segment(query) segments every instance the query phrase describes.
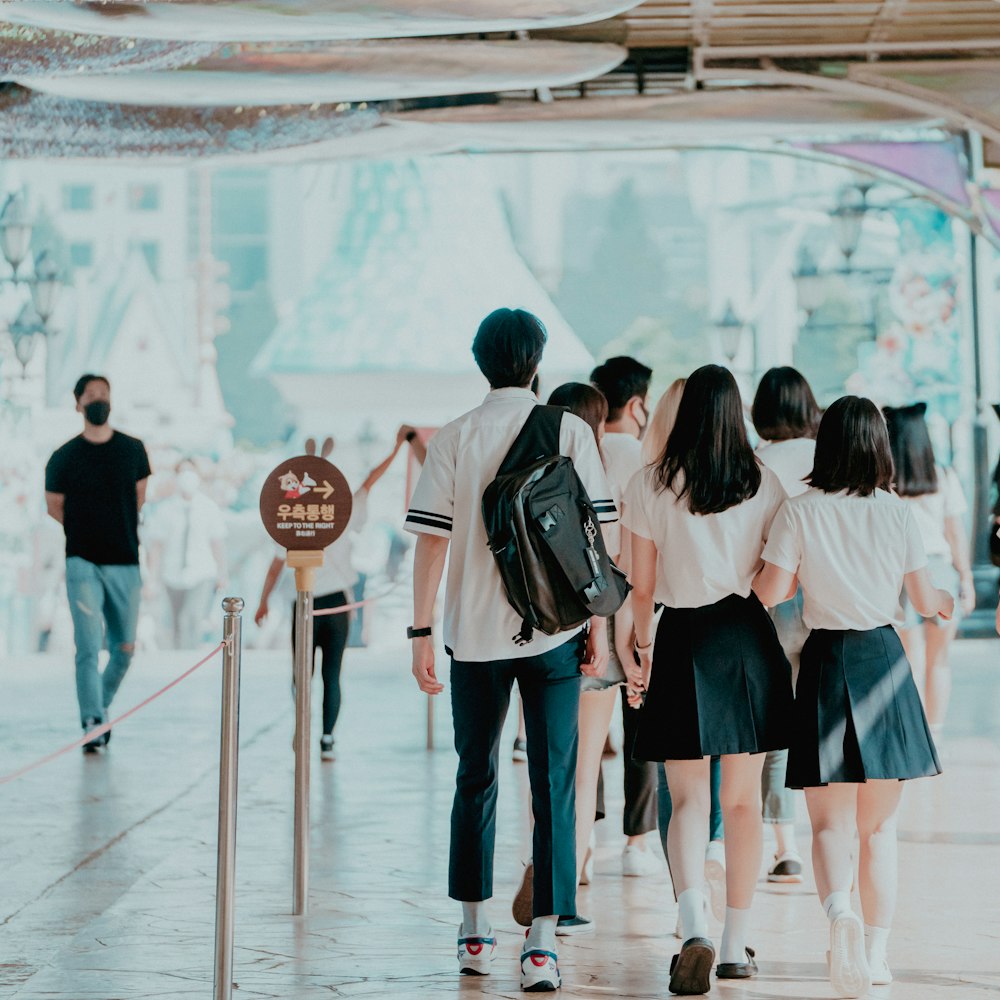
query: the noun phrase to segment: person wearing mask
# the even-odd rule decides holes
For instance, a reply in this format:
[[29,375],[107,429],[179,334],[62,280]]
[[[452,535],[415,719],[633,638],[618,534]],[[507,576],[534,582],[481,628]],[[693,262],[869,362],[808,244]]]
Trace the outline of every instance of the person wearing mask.
[[[928,571],[935,586],[949,592],[958,601],[963,614],[969,614],[975,607],[975,587],[970,563],[969,544],[963,521],[967,506],[958,477],[953,470],[937,464],[925,417],[926,403],[917,403],[910,406],[884,408],[895,472],[894,491],[912,509],[928,562]],[[921,633],[923,640],[923,686],[925,711],[933,731],[939,736],[947,713],[951,689],[949,650],[957,630],[956,616],[945,622],[937,618],[922,619],[903,594],[906,625],[900,636],[910,664],[917,663]]]
[[[903,588],[921,616],[951,618],[954,602],[950,594],[932,585],[913,507],[891,493],[893,464],[885,418],[871,400],[846,395],[829,406],[818,428],[814,463],[805,492],[786,501],[772,527],[753,589],[763,603],[772,607],[790,598],[800,585],[804,595],[803,618],[810,632],[802,651],[786,780],[790,788],[804,788],[813,833],[812,859],[817,889],[829,922],[828,969],[837,997],[863,997],[871,986],[892,982],[886,951],[897,891],[897,819],[904,780],[941,773],[937,753],[896,628],[904,622],[899,597]],[[859,839],[857,880],[865,925],[851,909],[854,836]]]
[[[641,440],[649,419],[648,396],[652,370],[634,358],[620,356],[610,358],[591,372],[590,381],[607,398],[608,414],[602,448],[608,479],[615,497],[620,498],[629,482],[642,466]],[[627,839],[622,856],[622,871],[625,876],[651,875],[661,870],[661,864],[648,846],[646,835],[657,828],[657,769],[655,764],[633,758],[632,752],[638,716],[629,705],[627,689],[622,686],[620,696],[623,726],[624,786],[623,831]],[[619,645],[628,651],[631,631],[630,605],[629,601],[615,617]],[[623,552],[626,547],[619,536],[609,539],[609,551]]]
[[149,576],[163,585],[169,604],[172,644],[174,649],[191,648],[203,640],[206,616],[211,609],[213,594],[226,588],[227,578],[225,543],[226,529],[221,509],[201,488],[201,478],[193,462],[185,458],[176,467],[176,492],[155,508],[149,530]]
[[[710,760],[710,809],[709,838],[705,859],[705,881],[713,915],[721,922],[725,919],[726,900],[724,830],[720,799],[721,777],[721,759],[716,755]],[[667,441],[674,426],[686,380],[682,378],[675,380],[662,395],[652,413],[647,430],[643,438],[641,455],[643,466],[656,465],[662,458]],[[668,850],[669,828],[672,812],[672,802],[664,764],[657,764],[658,790],[658,831],[662,849],[669,871],[670,861]],[[641,707],[641,692],[631,691],[629,703],[635,707]],[[678,940],[684,937],[679,913],[674,932]],[[674,885],[674,895],[676,901],[677,891]]]
[[[760,780],[765,752],[787,747],[792,698],[790,670],[769,616],[750,589],[771,524],[786,496],[776,475],[757,461],[748,441],[738,386],[729,370],[711,364],[695,371],[686,382],[674,426],[659,462],[631,480],[624,498],[624,524],[631,534],[635,641],[646,691],[633,752],[638,759],[665,762],[673,809],[668,835],[668,849],[683,929],[683,945],[671,964],[669,988],[674,994],[695,995],[708,991],[716,952],[708,933],[703,865],[709,836],[711,755],[721,756],[721,800],[725,829],[727,909],[716,976],[741,980],[757,974],[754,950],[748,945],[750,910],[762,855]],[[664,605],[654,637],[654,602]]]
[[[808,381],[793,367],[776,367],[766,372],[760,382],[750,411],[754,427],[762,442],[756,452],[758,458],[777,474],[788,497],[800,495],[808,488],[805,481],[812,469],[815,450],[815,437],[820,418],[820,411]],[[767,881],[777,883],[798,883],[802,881],[802,858],[795,838],[795,794],[785,783],[788,750],[779,750],[767,753],[762,774],[763,819],[775,834],[776,852],[768,868]],[[802,619],[802,593],[770,610],[779,639],[791,665],[793,688],[798,675],[801,651],[808,634]]]
[[[482,404],[441,428],[432,438],[404,525],[418,535],[414,563],[414,621],[407,633],[412,640],[412,672],[420,690],[434,696],[445,690],[437,675],[433,619],[435,597],[448,560],[443,643],[450,660],[450,689],[458,767],[451,825],[449,896],[462,904],[462,919],[458,934],[458,966],[461,974],[489,974],[497,946],[486,903],[492,897],[500,734],[515,680],[523,697],[533,817],[532,920],[520,956],[520,988],[530,991],[556,990],[562,984],[555,944],[559,915],[576,913],[575,784],[581,672],[599,676],[608,661],[605,619],[592,616],[589,628],[549,635],[536,632],[530,642],[519,642],[522,620],[509,602],[489,546],[482,511],[482,499],[537,401],[530,388],[546,343],[546,331],[538,318],[523,310],[497,309],[482,321],[472,344],[473,355],[491,389]],[[618,518],[592,432],[582,419],[567,413],[561,417],[559,453],[570,458],[603,523]]]
[[[63,525],[66,541],[66,588],[74,628],[76,684],[82,726],[86,732],[105,723],[110,706],[133,658],[141,592],[138,523],[151,471],[145,447],[140,440],[113,429],[108,422],[111,411],[111,388],[107,377],[85,373],[74,386],[75,405],[83,420],[83,432],[54,451],[45,469],[45,496],[48,515]],[[93,753],[110,741],[110,732],[84,744],[84,753]],[[99,672],[98,657],[105,645],[111,655],[103,672]]]
[[[370,490],[383,476],[405,443],[413,447],[418,436],[412,427],[404,424],[398,431],[393,449],[387,457],[370,472],[358,490],[353,494],[350,520],[346,529],[335,542],[325,550],[323,563],[315,572],[313,609],[319,611],[346,607],[353,602],[353,591],[358,575],[352,563],[352,535],[361,530],[367,518],[367,503]],[[323,682],[322,727],[320,742],[321,760],[335,760],[334,729],[340,713],[342,700],[341,671],[350,628],[350,611],[317,616],[313,623],[313,645],[312,668],[314,672],[317,650],[321,656],[321,674]],[[286,550],[279,549],[267,570],[254,620],[259,628],[269,615],[269,599],[286,565]],[[327,459],[334,447],[333,438],[327,438],[322,447],[321,457]],[[311,438],[306,445],[307,454],[315,454],[315,441]],[[295,655],[294,611],[291,638],[293,664]],[[420,461],[424,451],[422,443],[416,455]]]

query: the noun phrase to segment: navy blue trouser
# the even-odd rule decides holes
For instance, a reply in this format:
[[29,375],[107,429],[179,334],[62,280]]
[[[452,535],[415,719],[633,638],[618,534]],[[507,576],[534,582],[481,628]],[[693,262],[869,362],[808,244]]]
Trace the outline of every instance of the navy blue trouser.
[[500,734],[508,708],[513,681],[517,681],[523,702],[534,826],[532,857],[534,866],[533,916],[576,913],[575,800],[580,672],[584,641],[582,633],[545,654],[524,658],[475,662],[451,660],[450,682],[455,742],[459,758],[452,815],[449,872],[449,894],[454,900],[472,902],[492,898]]

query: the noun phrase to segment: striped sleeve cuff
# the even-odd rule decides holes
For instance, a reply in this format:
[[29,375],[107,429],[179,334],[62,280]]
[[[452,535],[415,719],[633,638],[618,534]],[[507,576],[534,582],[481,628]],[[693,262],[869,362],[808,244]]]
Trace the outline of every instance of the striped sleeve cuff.
[[405,530],[415,533],[425,533],[450,538],[453,524],[451,517],[431,512],[411,508],[407,513],[404,524]]
[[599,523],[612,523],[618,520],[618,512],[614,500],[603,500],[593,501],[593,506],[598,516]]

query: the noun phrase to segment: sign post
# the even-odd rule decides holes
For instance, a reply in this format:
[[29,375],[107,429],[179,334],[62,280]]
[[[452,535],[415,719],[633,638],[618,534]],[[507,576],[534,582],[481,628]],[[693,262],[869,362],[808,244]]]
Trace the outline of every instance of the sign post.
[[286,564],[295,570],[296,598],[294,621],[294,657],[293,672],[296,718],[294,742],[295,762],[293,844],[293,915],[303,915],[308,910],[311,680],[313,656],[313,595],[315,572],[323,563],[325,549],[345,531],[351,514],[352,494],[344,476],[333,464],[312,454],[285,460],[269,474],[261,491],[260,510],[263,523],[271,537],[287,550]]

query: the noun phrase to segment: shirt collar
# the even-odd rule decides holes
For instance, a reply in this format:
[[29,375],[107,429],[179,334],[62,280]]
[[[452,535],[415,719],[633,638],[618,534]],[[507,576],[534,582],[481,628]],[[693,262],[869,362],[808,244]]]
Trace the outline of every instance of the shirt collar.
[[533,402],[537,402],[535,395],[530,388],[506,387],[496,389],[492,389],[484,399],[484,403],[500,400],[511,399],[526,399]]

